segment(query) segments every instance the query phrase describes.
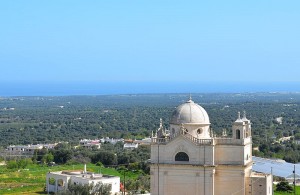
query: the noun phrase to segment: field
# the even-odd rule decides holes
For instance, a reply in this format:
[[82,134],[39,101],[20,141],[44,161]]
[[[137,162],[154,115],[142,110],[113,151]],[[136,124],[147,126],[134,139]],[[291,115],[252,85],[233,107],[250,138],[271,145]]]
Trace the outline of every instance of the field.
[[[69,170],[79,170],[83,169],[84,164],[72,165],[62,165],[51,167],[32,164],[27,169],[19,170],[9,170],[4,166],[0,166],[0,195],[17,194],[27,195],[42,194],[46,194],[44,190],[45,186],[45,179],[46,173],[50,171]],[[93,164],[87,164],[87,170],[92,171],[96,173],[100,172],[104,174],[119,176],[121,177],[121,181],[123,180],[123,176],[118,171],[113,168],[101,168]],[[138,173],[126,172],[126,178],[135,178],[140,174]],[[274,195],[291,195],[295,193],[279,192],[274,191]],[[300,195],[300,186],[296,186],[296,194]]]
[[[4,166],[0,166],[0,195],[11,194],[21,194],[25,195],[25,194],[29,195],[34,194],[45,194],[44,190],[45,186],[45,179],[46,173],[50,171],[69,170],[82,170],[84,165],[80,164],[81,165],[62,165],[50,167],[46,166],[36,165],[30,165],[27,169],[19,170],[9,170]],[[87,170],[92,171],[98,173],[101,171],[101,173],[111,175],[119,176],[123,179],[122,175],[116,170],[113,168],[101,168],[93,164],[87,164]],[[139,173],[133,173],[131,172],[126,174],[126,178],[136,178]]]
[[[275,191],[274,194],[275,195],[291,195],[295,193],[293,192],[291,193],[285,192],[279,192]],[[296,193],[295,194],[298,195],[300,195],[300,186],[296,186]]]

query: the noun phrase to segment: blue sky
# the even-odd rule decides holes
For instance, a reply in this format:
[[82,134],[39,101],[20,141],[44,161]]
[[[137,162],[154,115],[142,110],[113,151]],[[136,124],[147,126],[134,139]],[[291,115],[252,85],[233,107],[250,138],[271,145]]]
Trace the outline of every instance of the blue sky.
[[289,1],[275,0],[263,1],[255,0],[249,1],[217,0],[213,1],[135,0],[67,1],[53,0],[49,1],[31,0],[0,1],[0,65],[1,71],[0,82],[131,82],[284,82],[300,82],[300,1],[293,0]]

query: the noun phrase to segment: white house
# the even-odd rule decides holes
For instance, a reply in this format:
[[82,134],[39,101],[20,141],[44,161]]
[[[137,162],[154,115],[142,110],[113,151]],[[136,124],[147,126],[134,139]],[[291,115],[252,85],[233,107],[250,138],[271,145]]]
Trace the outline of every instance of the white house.
[[79,184],[84,185],[86,184],[91,185],[91,184],[95,185],[99,183],[105,184],[110,186],[111,192],[113,194],[118,193],[120,190],[120,177],[107,175],[97,174],[96,174],[92,172],[87,172],[86,169],[86,165],[83,171],[63,171],[51,172],[47,173],[46,178],[46,189],[48,193],[52,192],[57,193],[57,192],[68,188],[68,182],[70,182],[73,184],[77,185]]
[[122,139],[117,139],[106,137],[105,138],[101,138],[100,141],[101,143],[108,142],[112,144],[116,144],[118,142],[124,142],[124,139],[120,138]]
[[138,148],[138,145],[140,144],[132,142],[130,143],[124,143],[124,144],[123,148],[126,149],[130,149],[130,150]]
[[100,140],[95,140],[85,139],[81,139],[79,143],[81,147],[89,148],[89,149],[93,148],[100,149],[101,145]]

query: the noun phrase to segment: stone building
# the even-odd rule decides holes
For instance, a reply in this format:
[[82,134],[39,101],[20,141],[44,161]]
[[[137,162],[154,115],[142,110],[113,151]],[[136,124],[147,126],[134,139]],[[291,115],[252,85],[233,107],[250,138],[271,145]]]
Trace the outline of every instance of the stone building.
[[232,137],[228,138],[224,131],[222,137],[215,137],[210,130],[210,121],[207,112],[199,105],[195,103],[191,99],[177,107],[173,113],[170,120],[170,129],[166,130],[163,126],[161,121],[159,128],[152,137],[151,150],[151,194],[156,195],[223,195],[272,194],[272,176],[259,173],[252,172],[252,154],[251,123],[246,117],[245,112],[242,119],[239,113],[237,120],[233,122],[232,129]]

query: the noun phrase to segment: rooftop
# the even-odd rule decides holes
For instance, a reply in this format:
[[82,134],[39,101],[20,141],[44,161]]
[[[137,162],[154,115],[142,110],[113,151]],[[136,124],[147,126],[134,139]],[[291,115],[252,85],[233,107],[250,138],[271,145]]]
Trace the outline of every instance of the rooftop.
[[96,174],[92,172],[85,172],[81,170],[63,170],[65,171],[49,172],[49,173],[54,175],[67,176],[77,177],[83,179],[93,180],[104,179],[116,177],[117,176],[106,175],[100,174]]
[[286,178],[290,177],[293,173],[294,169],[294,164],[295,166],[296,179],[300,179],[300,175],[299,177],[300,171],[300,164],[297,164],[289,163],[283,160],[279,159],[270,159],[257,157],[253,156],[252,158],[253,162],[253,171],[270,174],[272,168],[272,171],[273,175],[281,177]]

